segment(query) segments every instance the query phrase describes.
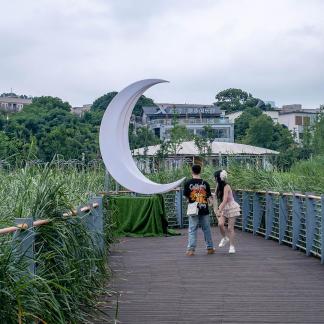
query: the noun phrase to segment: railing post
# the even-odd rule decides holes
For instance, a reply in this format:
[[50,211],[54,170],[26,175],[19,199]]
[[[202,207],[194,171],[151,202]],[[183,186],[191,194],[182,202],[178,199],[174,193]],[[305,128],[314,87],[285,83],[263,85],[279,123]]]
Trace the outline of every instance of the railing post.
[[85,216],[85,224],[87,228],[93,237],[93,239],[99,250],[102,254],[104,251],[104,239],[103,235],[104,231],[103,216],[103,204],[102,197],[98,196],[96,197],[95,197],[90,200],[90,204],[97,203],[98,203],[98,207],[95,208],[91,208],[90,212]]
[[321,232],[320,230],[321,236],[321,263],[324,264],[324,232],[323,234],[324,228],[324,195],[322,195],[321,198]]
[[182,201],[183,197],[183,191],[181,187],[180,189],[176,191],[175,196],[176,213],[177,225],[181,228],[183,228],[183,213],[182,209],[183,203]]
[[249,193],[244,191],[243,193],[242,202],[242,231],[246,231],[248,220],[249,213],[250,209],[249,200]]
[[33,224],[33,218],[17,218],[15,221],[17,226],[21,225],[26,225],[26,229],[18,229],[15,233],[13,238],[14,246],[14,252],[17,257],[25,262],[27,266],[27,272],[32,275],[36,274],[35,273],[34,249],[35,235]]
[[280,195],[279,200],[279,244],[281,244],[284,238],[287,224],[288,213],[288,209],[287,196]]
[[315,228],[316,222],[316,216],[315,203],[314,199],[311,198],[307,196],[306,201],[306,255],[308,255],[309,256],[311,251],[314,239]]
[[297,248],[301,224],[301,198],[295,195],[293,197],[293,205],[292,224],[293,229],[292,238],[292,248],[295,249]]
[[274,210],[273,195],[269,193],[266,193],[266,233],[265,238],[268,240],[272,232],[274,215]]
[[104,186],[104,191],[108,194],[110,189],[109,182],[110,176],[108,171],[105,167],[105,171]]
[[254,193],[253,198],[253,233],[255,236],[260,226],[261,220],[261,210],[260,206],[259,195],[258,193]]

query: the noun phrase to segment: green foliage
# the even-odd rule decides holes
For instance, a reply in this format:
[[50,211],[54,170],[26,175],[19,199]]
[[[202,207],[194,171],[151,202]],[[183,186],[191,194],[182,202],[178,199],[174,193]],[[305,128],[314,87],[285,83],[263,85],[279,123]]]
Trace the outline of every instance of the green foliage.
[[[12,225],[15,217],[23,217],[32,215],[34,219],[51,219],[50,224],[37,228],[35,251],[35,261],[37,265],[37,275],[32,277],[25,273],[26,266],[25,261],[15,253],[15,249],[10,236],[0,236],[0,323],[27,323],[31,322],[52,323],[85,323],[95,308],[95,298],[97,294],[104,293],[103,284],[109,274],[106,264],[106,254],[102,254],[96,248],[93,238],[86,229],[83,216],[77,216],[72,218],[62,217],[62,213],[69,210],[76,204],[84,204],[88,199],[91,192],[102,191],[104,172],[102,168],[82,170],[72,167],[63,167],[54,161],[51,165],[40,167],[34,166],[16,170],[9,173],[2,171],[0,175],[0,191],[2,199],[0,203],[0,227]],[[106,221],[106,243],[112,242],[112,224],[107,216]]]
[[229,88],[220,92],[216,95],[216,103],[221,109],[226,111],[226,113],[229,113],[237,111],[241,111],[246,109],[250,107],[255,107],[260,108],[263,110],[271,110],[271,106],[266,104],[261,100],[257,98],[254,98],[251,94],[244,91],[240,89],[233,88]]
[[93,103],[91,109],[91,111],[100,111],[104,112],[109,104],[112,100],[117,94],[117,92],[113,91],[115,92],[110,92],[96,99]]
[[249,128],[246,135],[243,140],[244,143],[260,147],[271,149],[272,147],[272,141],[274,134],[274,127],[273,122],[271,118],[263,114],[251,120]]
[[170,141],[168,142],[169,146],[170,153],[173,154],[177,154],[181,148],[181,143],[183,142],[191,139],[191,135],[188,130],[184,125],[175,124],[171,130],[170,131]]
[[[104,112],[109,104],[112,100],[117,94],[117,92],[110,92],[95,100],[91,108],[91,111],[96,112],[100,111]],[[133,114],[136,116],[142,116],[143,112],[142,106],[155,106],[153,100],[142,95],[137,102],[133,110]]]
[[132,150],[137,148],[146,147],[153,145],[159,144],[160,142],[159,138],[155,136],[155,134],[147,127],[140,127],[135,130],[132,126],[129,129],[129,137],[130,147]]
[[313,128],[312,148],[313,148],[315,154],[324,154],[324,113],[322,112],[318,117],[318,118]]
[[262,111],[260,108],[254,107],[250,107],[245,109],[239,117],[235,120],[234,129],[235,140],[239,141],[243,139],[246,134],[251,122],[254,118],[262,115]]
[[248,108],[236,119],[235,126],[235,134],[238,141],[251,145],[284,152],[288,149],[293,146],[294,142],[291,132],[284,126],[273,122],[270,117],[262,113],[261,109],[255,107],[253,108]]

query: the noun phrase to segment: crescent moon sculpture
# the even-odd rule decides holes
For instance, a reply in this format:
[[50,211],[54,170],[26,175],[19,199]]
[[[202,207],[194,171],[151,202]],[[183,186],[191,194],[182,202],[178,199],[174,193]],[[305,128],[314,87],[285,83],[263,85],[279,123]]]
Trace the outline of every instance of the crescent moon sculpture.
[[155,183],[144,176],[137,167],[130,150],[128,134],[129,123],[134,106],[142,94],[153,85],[168,81],[157,79],[146,79],[134,83],[125,88],[114,97],[107,108],[102,119],[99,135],[99,141],[101,154],[107,170],[117,182],[127,189],[137,193],[146,194],[155,194],[167,192],[177,187],[183,182],[185,178],[179,180],[172,183],[164,184]]

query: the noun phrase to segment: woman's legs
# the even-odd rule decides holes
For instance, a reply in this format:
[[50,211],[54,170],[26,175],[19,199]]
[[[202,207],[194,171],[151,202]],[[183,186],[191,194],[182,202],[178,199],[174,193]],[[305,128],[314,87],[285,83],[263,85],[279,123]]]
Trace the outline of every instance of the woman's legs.
[[218,220],[218,226],[220,229],[220,230],[222,237],[225,237],[226,236],[225,227],[225,217],[223,216],[221,216],[217,218]]
[[230,246],[234,246],[234,238],[235,234],[234,231],[234,227],[236,219],[236,217],[230,217],[232,218],[228,218],[228,235],[230,242]]

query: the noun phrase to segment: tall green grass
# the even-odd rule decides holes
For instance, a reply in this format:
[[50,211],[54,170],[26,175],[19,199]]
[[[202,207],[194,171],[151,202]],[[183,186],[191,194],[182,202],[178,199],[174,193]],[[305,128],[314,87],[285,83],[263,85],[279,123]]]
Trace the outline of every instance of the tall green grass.
[[[318,157],[305,161],[298,162],[292,167],[290,171],[286,172],[278,170],[266,170],[253,166],[240,165],[230,162],[228,167],[223,167],[228,171],[229,177],[228,182],[236,189],[240,189],[287,192],[295,192],[324,194],[324,156],[318,156]],[[176,180],[182,177],[190,177],[191,174],[189,165],[176,170],[167,170],[148,175],[153,181],[164,183]],[[211,186],[215,186],[214,172],[221,167],[214,167],[206,165],[203,169],[202,175],[206,180],[210,182]]]
[[[35,277],[26,272],[26,259],[16,254],[14,236],[10,234],[0,236],[0,323],[84,323],[91,317],[96,306],[96,295],[105,292],[104,283],[109,276],[109,271],[107,267],[107,253],[99,250],[96,245],[96,239],[87,231],[83,216],[67,217],[62,217],[63,212],[69,211],[73,206],[85,204],[91,195],[103,189],[103,170],[80,170],[76,168],[69,168],[59,169],[51,164],[43,167],[34,166],[16,170],[10,173],[0,172],[0,193],[1,197],[0,210],[0,227],[13,225],[15,217],[33,217],[33,219],[50,219],[50,224],[36,229],[35,259],[37,271]],[[110,232],[112,227],[110,219],[106,217],[105,228],[106,248],[115,236]]]

